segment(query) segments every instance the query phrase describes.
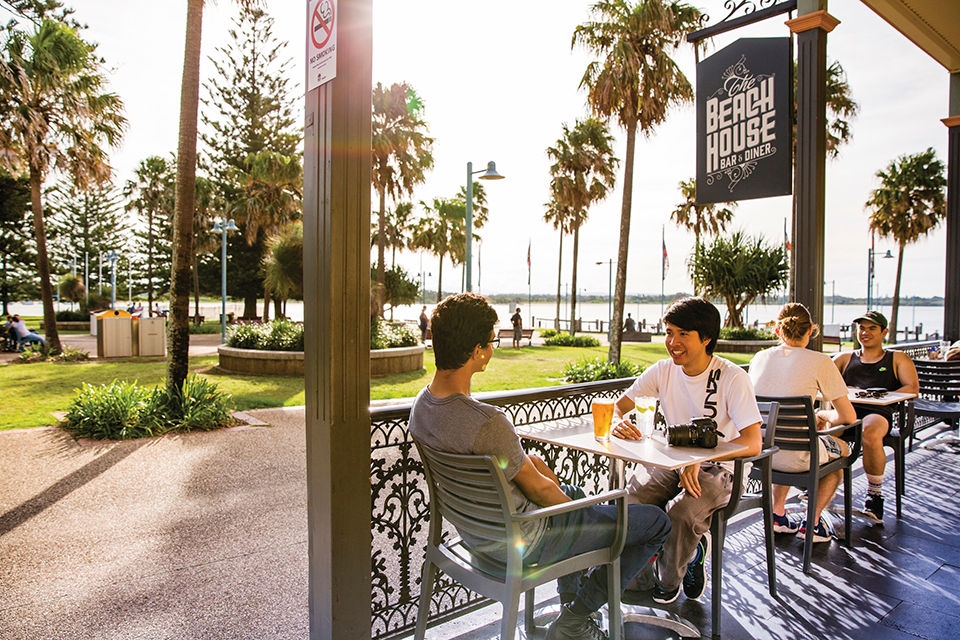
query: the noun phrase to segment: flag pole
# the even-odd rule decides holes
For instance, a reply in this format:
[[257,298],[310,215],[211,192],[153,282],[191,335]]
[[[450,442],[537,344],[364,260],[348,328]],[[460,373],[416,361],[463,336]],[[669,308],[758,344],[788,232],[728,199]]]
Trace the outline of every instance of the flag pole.
[[528,241],[527,263],[528,269],[528,312],[530,316],[530,327],[533,328],[534,319],[532,312],[532,300],[531,277],[531,251],[532,237]]
[[664,287],[666,271],[667,257],[667,252],[665,244],[665,225],[662,225],[662,261],[661,265],[662,269],[661,286],[661,309],[660,318],[662,319],[664,312]]

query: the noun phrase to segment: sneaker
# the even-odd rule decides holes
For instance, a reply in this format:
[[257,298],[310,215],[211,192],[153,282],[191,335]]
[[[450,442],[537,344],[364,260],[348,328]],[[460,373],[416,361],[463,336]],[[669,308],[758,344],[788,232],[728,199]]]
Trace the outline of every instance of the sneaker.
[[[813,538],[812,539],[814,543],[823,542],[830,542],[833,536],[833,535],[822,516],[817,525],[812,531]],[[806,520],[800,527],[797,536],[801,539],[805,539],[807,534]]]
[[799,519],[788,514],[780,515],[773,513],[773,529],[775,533],[794,534],[800,529],[800,523]]
[[883,517],[884,513],[883,508],[884,498],[880,495],[868,495],[865,501],[864,507],[861,513],[864,516],[875,523],[879,524],[883,524]]
[[682,582],[684,594],[689,599],[697,600],[704,594],[706,586],[705,561],[709,554],[710,550],[710,535],[708,531],[699,541],[694,558],[688,565],[687,569]]
[[583,616],[577,614],[568,607],[563,605],[559,617],[548,627],[545,640],[607,640],[609,636],[599,628],[591,615]]
[[659,584],[655,586],[651,596],[654,602],[661,604],[670,604],[677,600],[680,592],[680,586],[668,591]]

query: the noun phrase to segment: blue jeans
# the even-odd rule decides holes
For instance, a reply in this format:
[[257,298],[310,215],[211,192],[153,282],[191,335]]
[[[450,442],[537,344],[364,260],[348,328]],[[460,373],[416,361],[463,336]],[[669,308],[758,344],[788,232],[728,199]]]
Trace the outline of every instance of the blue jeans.
[[24,345],[35,342],[40,344],[42,348],[45,348],[45,342],[43,338],[38,334],[34,332],[29,332],[27,335],[19,338],[19,351],[24,351]]
[[[528,559],[532,562],[553,562],[612,544],[616,527],[617,509],[616,505],[597,505],[552,517],[539,547]],[[628,510],[626,540],[620,559],[621,591],[625,589],[658,551],[666,540],[671,529],[670,521],[664,511],[654,505],[629,505]],[[580,604],[591,611],[597,611],[607,600],[606,578],[607,568],[605,564],[582,578],[578,572],[558,579],[558,593],[575,595]],[[561,485],[561,489],[573,500],[586,496],[580,487]]]

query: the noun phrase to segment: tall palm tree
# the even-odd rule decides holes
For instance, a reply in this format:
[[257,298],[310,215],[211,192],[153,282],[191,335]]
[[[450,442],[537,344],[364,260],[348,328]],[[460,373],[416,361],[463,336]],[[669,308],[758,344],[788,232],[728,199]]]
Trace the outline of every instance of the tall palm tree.
[[[265,284],[274,296],[274,299],[283,305],[283,315],[285,316],[287,298],[303,296],[303,221],[295,221],[285,226],[277,233],[269,237],[267,243],[267,253],[264,259]],[[281,317],[279,310],[276,317]]]
[[424,249],[439,257],[437,299],[438,304],[442,298],[442,277],[444,256],[449,255],[453,264],[461,263],[465,256],[465,232],[464,227],[465,205],[454,199],[433,198],[432,204],[420,201],[427,214],[415,224],[411,240],[411,247],[415,249]]
[[938,159],[932,147],[921,153],[901,156],[876,173],[882,184],[873,191],[865,206],[871,209],[869,227],[882,237],[892,238],[898,245],[897,269],[891,311],[890,325],[893,329],[892,341],[896,342],[900,292],[904,249],[906,245],[915,242],[935,228],[946,217],[944,164]]
[[194,315],[199,318],[200,314],[199,301],[200,296],[199,277],[200,256],[214,253],[223,237],[212,232],[215,223],[215,219],[221,210],[222,204],[218,201],[216,187],[211,179],[204,177],[196,177],[196,187],[194,221],[194,251],[192,275],[193,280],[194,308]]
[[555,319],[554,328],[559,331],[561,299],[562,275],[563,239],[564,234],[571,232],[571,224],[570,220],[571,216],[569,210],[554,199],[545,204],[547,209],[544,215],[544,221],[552,224],[559,232],[558,269]]
[[[604,118],[614,117],[627,134],[624,158],[624,177],[613,320],[614,326],[622,326],[631,215],[635,148],[638,129],[649,137],[656,126],[664,122],[670,107],[693,100],[694,94],[691,84],[670,55],[683,43],[686,33],[697,27],[700,11],[686,3],[661,0],[640,0],[635,4],[622,0],[601,0],[590,9],[596,19],[576,27],[572,39],[572,46],[580,44],[602,58],[589,64],[581,80],[581,87],[586,88],[588,102],[595,115]],[[620,331],[613,331],[611,337],[608,359],[615,364],[620,361]]]
[[[696,180],[692,178],[680,182],[679,186],[683,199],[670,214],[672,219],[676,224],[694,232],[695,240],[693,259],[695,261],[701,245],[701,238],[704,234],[716,236],[733,219],[733,209],[737,207],[737,202],[728,202],[721,206],[716,203],[696,205]],[[700,288],[698,281],[694,281],[694,294],[698,296]],[[691,273],[696,273],[696,268],[691,268]]]
[[388,194],[395,200],[405,195],[412,195],[413,189],[425,180],[425,172],[433,167],[434,161],[432,153],[433,139],[426,135],[427,124],[423,119],[424,105],[414,89],[405,83],[395,83],[388,88],[379,83],[373,88],[372,107],[372,182],[379,198],[377,244],[378,248],[377,283],[381,286],[385,286],[386,212],[386,198]]
[[28,174],[30,183],[31,199],[47,348],[55,352],[61,351],[55,316],[42,199],[42,187],[49,170],[56,167],[69,175],[78,189],[84,190],[94,184],[109,182],[111,171],[102,145],[117,145],[126,125],[121,98],[104,90],[105,82],[94,46],[83,41],[75,30],[61,22],[43,19],[32,34],[14,30],[9,31],[0,63],[0,147],[0,164],[14,175]]
[[[579,238],[579,229],[587,219],[589,207],[596,202],[602,201],[615,183],[616,171],[619,161],[614,155],[612,147],[613,139],[605,123],[595,118],[577,121],[572,130],[563,124],[563,134],[554,147],[547,148],[547,156],[553,161],[550,170],[552,176],[550,186],[553,199],[568,210],[568,219],[573,236],[573,252],[571,286],[571,320],[576,318],[576,302]],[[571,327],[571,333],[576,331],[575,321]]]

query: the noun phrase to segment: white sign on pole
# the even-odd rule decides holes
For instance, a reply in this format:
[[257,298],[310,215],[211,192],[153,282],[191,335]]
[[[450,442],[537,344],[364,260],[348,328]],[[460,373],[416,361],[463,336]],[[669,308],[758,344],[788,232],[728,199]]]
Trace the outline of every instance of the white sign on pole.
[[307,0],[307,45],[306,49],[307,87],[308,92],[322,85],[336,77],[336,61],[337,31],[336,27],[337,13],[336,0]]

